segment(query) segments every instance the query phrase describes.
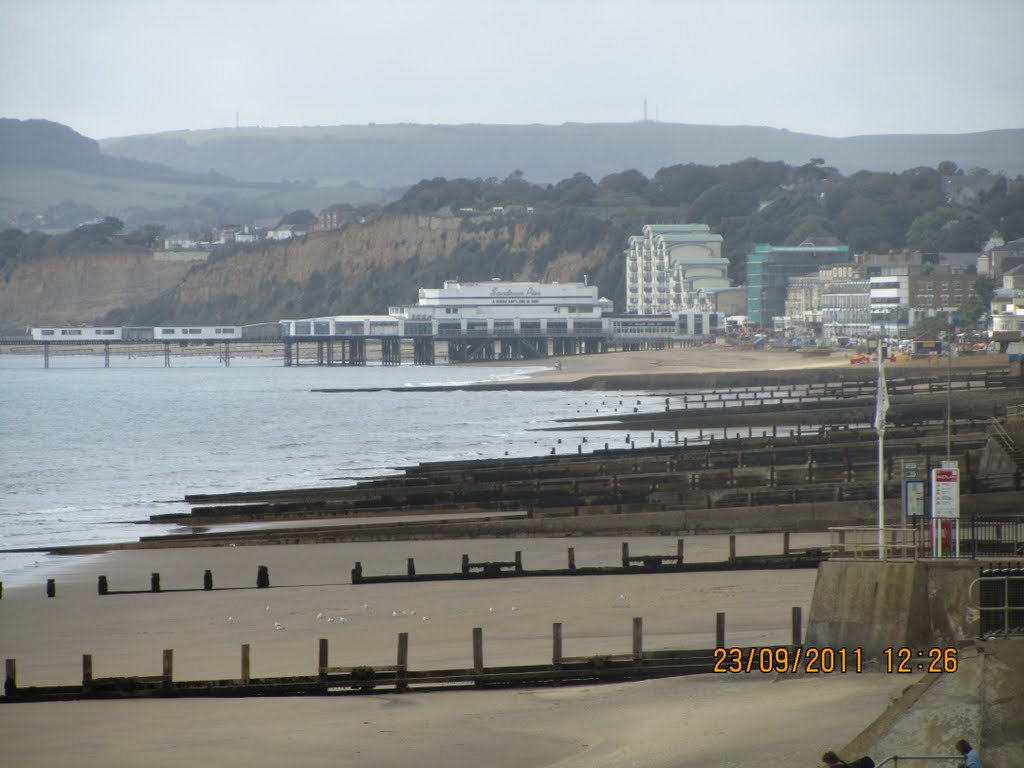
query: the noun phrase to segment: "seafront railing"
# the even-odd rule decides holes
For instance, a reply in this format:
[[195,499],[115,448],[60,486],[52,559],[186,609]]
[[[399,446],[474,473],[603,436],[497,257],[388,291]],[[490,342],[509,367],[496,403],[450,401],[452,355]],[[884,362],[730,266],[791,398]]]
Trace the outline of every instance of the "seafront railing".
[[[1017,517],[995,518],[972,515],[956,519],[919,520],[914,526],[894,526],[884,528],[883,541],[887,558],[902,559],[1024,557],[1024,518]],[[829,528],[830,538],[829,552],[831,558],[879,558],[879,530],[878,526],[839,526]]]

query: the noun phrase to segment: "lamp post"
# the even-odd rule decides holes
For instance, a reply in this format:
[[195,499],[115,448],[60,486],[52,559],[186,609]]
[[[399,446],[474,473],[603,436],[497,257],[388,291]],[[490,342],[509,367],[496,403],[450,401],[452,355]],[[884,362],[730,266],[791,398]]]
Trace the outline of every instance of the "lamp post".
[[952,340],[955,335],[955,329],[952,316],[950,316],[950,323],[947,329],[946,339],[948,348],[947,353],[947,375],[946,432],[946,457],[947,461],[951,460],[951,371],[952,349]]

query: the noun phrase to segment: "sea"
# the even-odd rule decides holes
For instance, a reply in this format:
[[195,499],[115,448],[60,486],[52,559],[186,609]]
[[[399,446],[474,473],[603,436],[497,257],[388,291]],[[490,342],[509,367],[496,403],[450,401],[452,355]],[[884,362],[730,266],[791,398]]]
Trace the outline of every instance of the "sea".
[[[632,392],[628,403],[620,393],[585,391],[466,391],[457,388],[468,384],[523,381],[545,369],[541,366],[283,366],[279,358],[233,357],[228,368],[216,356],[173,358],[166,368],[162,357],[111,356],[109,369],[100,355],[53,356],[45,369],[41,355],[0,354],[0,550],[43,548],[58,545],[135,541],[140,537],[178,531],[175,526],[148,524],[150,515],[188,510],[185,494],[350,485],[362,479],[392,474],[422,462],[576,453],[623,442],[622,431],[550,432],[559,419],[664,409],[664,398]],[[30,582],[44,563],[50,573],[53,562],[44,552],[0,552],[0,581],[10,585]],[[387,387],[404,391],[316,392],[320,388],[375,389]],[[452,386],[452,391],[417,391],[424,386]]]

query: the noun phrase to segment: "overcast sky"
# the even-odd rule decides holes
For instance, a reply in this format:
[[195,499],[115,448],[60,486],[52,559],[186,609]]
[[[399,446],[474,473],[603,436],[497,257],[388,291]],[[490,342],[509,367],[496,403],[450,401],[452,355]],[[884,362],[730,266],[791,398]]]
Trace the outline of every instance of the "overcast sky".
[[1024,0],[362,0],[0,0],[0,117],[55,119],[92,138],[235,125],[273,126],[384,123],[498,123],[631,122],[647,117],[667,122],[725,125],[762,125],[833,136],[885,133],[946,133],[1024,127]]

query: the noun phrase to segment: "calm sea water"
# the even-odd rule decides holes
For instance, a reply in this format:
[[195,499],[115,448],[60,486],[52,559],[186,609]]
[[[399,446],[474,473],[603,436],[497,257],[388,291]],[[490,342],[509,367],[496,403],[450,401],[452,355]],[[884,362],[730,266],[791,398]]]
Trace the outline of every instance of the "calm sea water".
[[[43,369],[40,356],[0,355],[0,463],[3,491],[0,495],[0,549],[92,542],[127,541],[168,531],[170,527],[134,524],[154,514],[189,509],[182,501],[184,494],[348,484],[425,461],[535,455],[576,452],[583,434],[536,432],[565,416],[613,414],[620,396],[591,392],[422,392],[314,393],[314,387],[403,387],[523,379],[540,368],[467,367],[283,367],[279,360],[236,358],[227,369],[214,357],[176,360],[166,369],[161,358],[112,358],[111,369],[103,368],[102,356],[51,359],[51,369]],[[12,584],[24,579],[44,555],[0,554],[0,579]],[[587,433],[586,450],[609,440],[622,441],[621,433]],[[640,410],[656,410],[664,405],[654,397],[644,398]]]

